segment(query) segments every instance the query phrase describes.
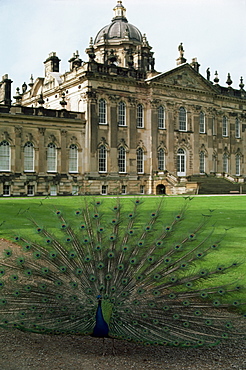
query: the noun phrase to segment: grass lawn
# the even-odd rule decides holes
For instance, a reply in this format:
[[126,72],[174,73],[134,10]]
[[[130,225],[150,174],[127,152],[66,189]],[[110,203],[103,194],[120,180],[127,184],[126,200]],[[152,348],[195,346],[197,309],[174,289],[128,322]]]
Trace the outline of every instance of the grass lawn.
[[[188,203],[188,208],[183,221],[175,234],[181,239],[189,233],[193,232],[194,227],[204,218],[209,221],[207,227],[207,231],[211,230],[211,226],[215,225],[215,230],[213,234],[213,240],[216,241],[222,239],[221,246],[218,251],[208,254],[204,262],[208,265],[226,265],[231,262],[244,262],[246,255],[246,197],[242,196],[219,196],[205,197],[195,197],[190,201],[189,199],[185,200],[181,197],[164,197],[163,211],[161,215],[161,223],[158,225],[168,225],[173,218],[179,213],[184,203]],[[52,232],[56,234],[59,227],[58,220],[54,210],[58,209],[62,211],[67,219],[76,222],[75,211],[83,207],[83,197],[76,196],[72,197],[51,197],[46,199],[40,198],[1,198],[0,201],[0,238],[10,239],[16,235],[24,236],[32,240],[40,237],[35,231],[34,226],[28,218],[33,217],[40,226],[46,225]],[[141,207],[142,222],[147,222],[150,215],[156,208],[159,198],[150,196],[148,197],[143,197],[143,203]],[[110,208],[115,204],[115,200],[109,197],[95,197],[97,198],[85,197],[89,202],[95,199],[103,200],[100,208],[106,219],[109,214]],[[231,273],[225,276],[229,281],[236,280],[239,276],[242,282],[246,285],[246,277],[244,276],[245,266],[240,266]],[[135,198],[121,197],[121,202],[123,206],[123,210],[131,210]]]

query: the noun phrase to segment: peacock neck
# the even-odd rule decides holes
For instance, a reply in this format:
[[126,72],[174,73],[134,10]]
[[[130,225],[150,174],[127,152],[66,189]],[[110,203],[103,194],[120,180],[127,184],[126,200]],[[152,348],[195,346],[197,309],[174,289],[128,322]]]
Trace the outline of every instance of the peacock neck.
[[102,302],[100,298],[98,301],[98,305],[96,313],[96,323],[93,332],[92,336],[97,337],[108,337],[109,327],[105,320],[104,319],[102,309]]

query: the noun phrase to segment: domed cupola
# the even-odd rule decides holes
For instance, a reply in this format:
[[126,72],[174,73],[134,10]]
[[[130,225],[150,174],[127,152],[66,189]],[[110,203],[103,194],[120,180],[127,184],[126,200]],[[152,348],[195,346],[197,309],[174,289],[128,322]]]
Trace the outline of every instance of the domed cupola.
[[128,22],[126,15],[126,8],[123,6],[122,1],[118,1],[114,9],[114,16],[111,23],[100,30],[96,35],[94,43],[95,60],[99,63],[114,63],[122,67],[141,69],[148,70],[153,69],[154,60],[153,53],[149,51],[152,49],[149,45],[145,35],[142,35],[138,28]]
[[113,44],[114,43],[120,40],[125,40],[125,39],[133,41],[140,43],[142,42],[142,35],[138,28],[128,22],[126,16],[125,17],[126,12],[126,8],[122,5],[122,1],[119,1],[114,9],[115,15],[113,19],[111,24],[104,27],[99,31],[95,39],[95,44],[107,41]]

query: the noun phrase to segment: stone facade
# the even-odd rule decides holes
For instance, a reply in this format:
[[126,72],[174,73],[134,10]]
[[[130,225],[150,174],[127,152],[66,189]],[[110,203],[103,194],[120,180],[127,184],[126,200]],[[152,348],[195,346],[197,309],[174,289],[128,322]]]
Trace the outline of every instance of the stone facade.
[[[8,172],[1,170],[2,184],[11,184],[11,195],[24,195],[33,189],[33,194],[47,195],[53,192],[61,195],[68,194],[157,194],[162,193],[171,194],[196,193],[198,183],[190,181],[194,174],[226,176],[235,181],[244,181],[246,171],[245,162],[245,145],[246,95],[242,78],[238,90],[231,87],[232,82],[228,74],[227,87],[221,87],[217,74],[213,82],[208,71],[205,79],[199,72],[199,64],[195,58],[190,63],[186,62],[182,43],[178,48],[179,56],[176,67],[165,73],[155,72],[153,53],[146,37],[134,26],[128,23],[122,2],[118,1],[112,23],[100,30],[87,49],[88,61],[83,63],[76,51],[70,60],[70,71],[62,75],[59,71],[60,61],[55,52],[50,53],[45,62],[45,76],[22,86],[22,93],[18,90],[16,96],[16,107],[9,108],[9,112],[0,114],[0,122],[2,142],[9,142],[11,149],[11,167]],[[35,153],[35,168],[32,174],[26,172],[23,168],[25,142],[32,143]],[[51,150],[48,144],[52,144],[57,152],[56,163],[52,171],[47,170],[47,151]],[[69,172],[71,163],[74,170]],[[5,193],[2,185],[0,193]],[[4,81],[10,81],[5,77]]]

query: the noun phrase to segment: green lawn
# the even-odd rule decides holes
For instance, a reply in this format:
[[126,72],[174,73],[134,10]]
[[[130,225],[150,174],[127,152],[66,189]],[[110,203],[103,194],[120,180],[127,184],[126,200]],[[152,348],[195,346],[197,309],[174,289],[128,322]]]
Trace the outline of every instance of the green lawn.
[[[208,255],[205,259],[204,263],[210,266],[215,265],[226,265],[233,261],[244,262],[246,255],[246,197],[242,196],[221,196],[205,197],[194,197],[191,201],[182,197],[164,197],[163,209],[159,226],[170,224],[170,220],[179,213],[184,204],[187,203],[188,207],[184,218],[174,235],[182,240],[187,234],[192,232],[194,228],[204,217],[208,222],[206,229],[200,236],[204,236],[215,224],[215,230],[212,237],[214,241],[222,239],[219,250]],[[62,211],[67,219],[76,223],[75,211],[83,207],[84,203],[84,197],[51,197],[46,199],[40,198],[1,198],[0,201],[0,237],[11,240],[16,235],[24,236],[32,240],[40,237],[36,232],[34,227],[30,220],[30,216],[34,218],[40,226],[46,225],[55,235],[58,232],[59,224],[55,211],[58,209]],[[151,196],[149,197],[143,197],[143,202],[141,205],[141,217],[138,221],[138,225],[147,221],[152,211],[154,211],[160,198]],[[102,204],[100,208],[106,219],[109,214],[110,208],[116,201],[109,197],[85,197],[88,202],[98,199],[102,200]],[[227,275],[225,281],[236,280],[239,276],[246,285],[246,278],[244,275],[245,267],[241,266],[233,272]],[[123,206],[123,218],[124,216],[124,209],[129,210],[133,207],[134,197],[121,197],[121,202]]]

